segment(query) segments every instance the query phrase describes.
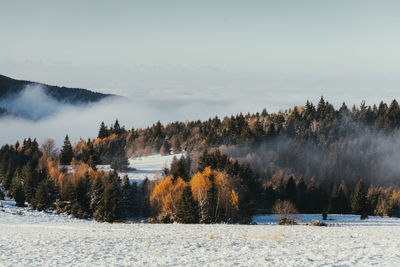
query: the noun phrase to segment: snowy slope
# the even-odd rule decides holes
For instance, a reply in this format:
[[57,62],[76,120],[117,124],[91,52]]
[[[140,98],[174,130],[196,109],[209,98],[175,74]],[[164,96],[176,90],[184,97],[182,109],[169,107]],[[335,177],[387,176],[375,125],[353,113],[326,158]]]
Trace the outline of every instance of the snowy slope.
[[[345,226],[341,227],[282,226],[272,225],[186,225],[172,224],[168,225],[146,224],[112,224],[74,219],[64,215],[49,214],[15,207],[14,201],[3,201],[4,206],[0,215],[0,266],[177,266],[323,266],[369,266],[373,265],[386,266],[400,266],[400,220],[393,220],[391,224],[387,224],[388,219],[373,218],[374,224],[357,225],[355,217],[336,215],[336,221]],[[256,220],[272,221],[272,217],[257,216]],[[11,215],[19,210],[23,211],[23,215]]]
[[[137,170],[132,170],[128,172],[120,172],[119,174],[121,178],[126,174],[128,175],[130,180],[133,181],[140,182],[147,178],[152,181],[156,175],[160,175],[165,167],[169,168],[172,162],[174,157],[181,158],[186,153],[181,153],[179,154],[163,156],[159,154],[150,156],[143,157],[129,158],[129,167]],[[110,165],[97,165],[98,169],[102,169],[106,171],[111,171]]]

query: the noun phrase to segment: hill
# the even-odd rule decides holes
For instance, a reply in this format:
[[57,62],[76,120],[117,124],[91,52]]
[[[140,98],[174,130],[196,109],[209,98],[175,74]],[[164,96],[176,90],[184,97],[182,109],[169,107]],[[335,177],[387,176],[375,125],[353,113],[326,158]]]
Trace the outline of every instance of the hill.
[[68,103],[76,105],[90,103],[99,101],[107,97],[112,96],[111,94],[105,94],[84,89],[78,88],[73,88],[54,86],[41,83],[23,80],[17,80],[0,74],[0,99],[13,95],[19,94],[20,93],[29,86],[41,86],[46,94],[47,95],[57,101],[62,102]]
[[92,103],[98,102],[108,97],[115,96],[113,95],[90,91],[85,89],[54,86],[31,81],[19,80],[0,75],[0,117],[9,115],[9,116],[22,118],[37,121],[61,111],[62,107],[70,105],[77,106],[83,106]]

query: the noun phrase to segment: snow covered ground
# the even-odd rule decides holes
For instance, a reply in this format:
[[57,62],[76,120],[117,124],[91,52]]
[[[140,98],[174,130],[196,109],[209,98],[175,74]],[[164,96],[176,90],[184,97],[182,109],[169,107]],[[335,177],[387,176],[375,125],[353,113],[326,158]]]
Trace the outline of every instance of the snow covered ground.
[[[261,215],[254,217],[255,221],[266,225],[206,225],[116,224],[100,223],[89,220],[78,220],[68,216],[34,211],[24,208],[16,208],[13,200],[2,201],[3,206],[0,213],[0,266],[174,266],[325,266],[369,266],[373,265],[384,266],[400,266],[400,219],[394,219],[373,217],[365,221],[359,221],[358,216],[330,215],[341,227],[281,226],[274,225],[276,218],[269,215]],[[320,215],[304,215],[302,220],[320,219]],[[23,215],[12,215],[22,210]]]
[[[160,175],[165,167],[169,168],[172,162],[174,157],[181,158],[186,153],[181,153],[179,154],[163,156],[159,154],[158,155],[154,155],[143,157],[129,158],[129,167],[136,169],[126,172],[120,172],[119,174],[121,178],[126,174],[129,176],[130,181],[135,181],[139,183],[147,178],[152,181],[156,175]],[[98,169],[102,169],[106,171],[111,171],[110,165],[97,165]]]

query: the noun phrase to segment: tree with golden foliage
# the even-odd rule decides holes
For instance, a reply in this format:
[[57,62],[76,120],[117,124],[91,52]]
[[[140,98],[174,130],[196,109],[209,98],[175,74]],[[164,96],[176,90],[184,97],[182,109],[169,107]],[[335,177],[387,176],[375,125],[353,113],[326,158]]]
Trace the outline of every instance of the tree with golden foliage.
[[160,180],[152,192],[150,198],[150,202],[152,210],[156,214],[162,214],[160,213],[169,214],[174,214],[176,211],[177,204],[180,198],[183,189],[187,184],[183,179],[179,178],[173,184],[173,180],[172,176],[168,176],[165,178]]

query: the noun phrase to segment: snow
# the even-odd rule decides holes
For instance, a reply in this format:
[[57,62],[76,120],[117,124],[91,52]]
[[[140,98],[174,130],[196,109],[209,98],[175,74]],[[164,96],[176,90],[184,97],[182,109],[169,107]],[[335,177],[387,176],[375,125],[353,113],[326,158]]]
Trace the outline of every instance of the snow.
[[[171,155],[163,156],[159,154],[155,155],[148,156],[142,157],[137,157],[128,159],[130,168],[134,169],[127,172],[119,172],[119,176],[122,177],[127,174],[131,182],[135,181],[139,183],[146,179],[153,180],[157,175],[161,175],[165,167],[169,168],[172,162],[174,157],[180,159],[185,153],[184,151],[183,153]],[[112,171],[110,165],[98,165],[97,168],[102,169],[106,171]]]
[[[374,265],[385,266],[400,266],[400,218],[372,217],[361,221],[357,215],[328,215],[327,223],[334,225],[338,223],[340,227],[313,227],[304,225],[286,226],[278,226],[276,215],[256,215],[253,219],[257,225],[229,225],[225,224],[199,225],[128,223],[124,224],[120,223],[112,224],[96,222],[92,220],[81,220],[65,215],[35,211],[28,208],[17,208],[13,200],[1,201],[0,214],[0,266],[183,266],[343,266],[370,266]],[[129,159],[130,165],[138,170],[127,173],[131,180],[140,181],[146,178],[152,179],[172,162],[174,155],[167,156],[156,155]],[[298,222],[309,222],[322,219],[321,214],[297,215]],[[98,166],[107,170],[108,166]]]
[[[257,215],[254,220],[265,225],[229,225],[225,224],[207,225],[153,224],[117,224],[99,223],[92,220],[78,220],[65,215],[59,215],[15,207],[15,201],[5,200],[0,215],[0,266],[128,266],[232,266],[348,266],[352,265],[365,266],[400,266],[400,219],[372,217],[362,222],[357,216],[347,215],[328,215],[332,222],[339,223],[342,227],[280,226],[276,225],[276,217],[269,215]],[[321,219],[321,215],[303,215],[302,220]],[[12,215],[21,210],[24,215]]]

